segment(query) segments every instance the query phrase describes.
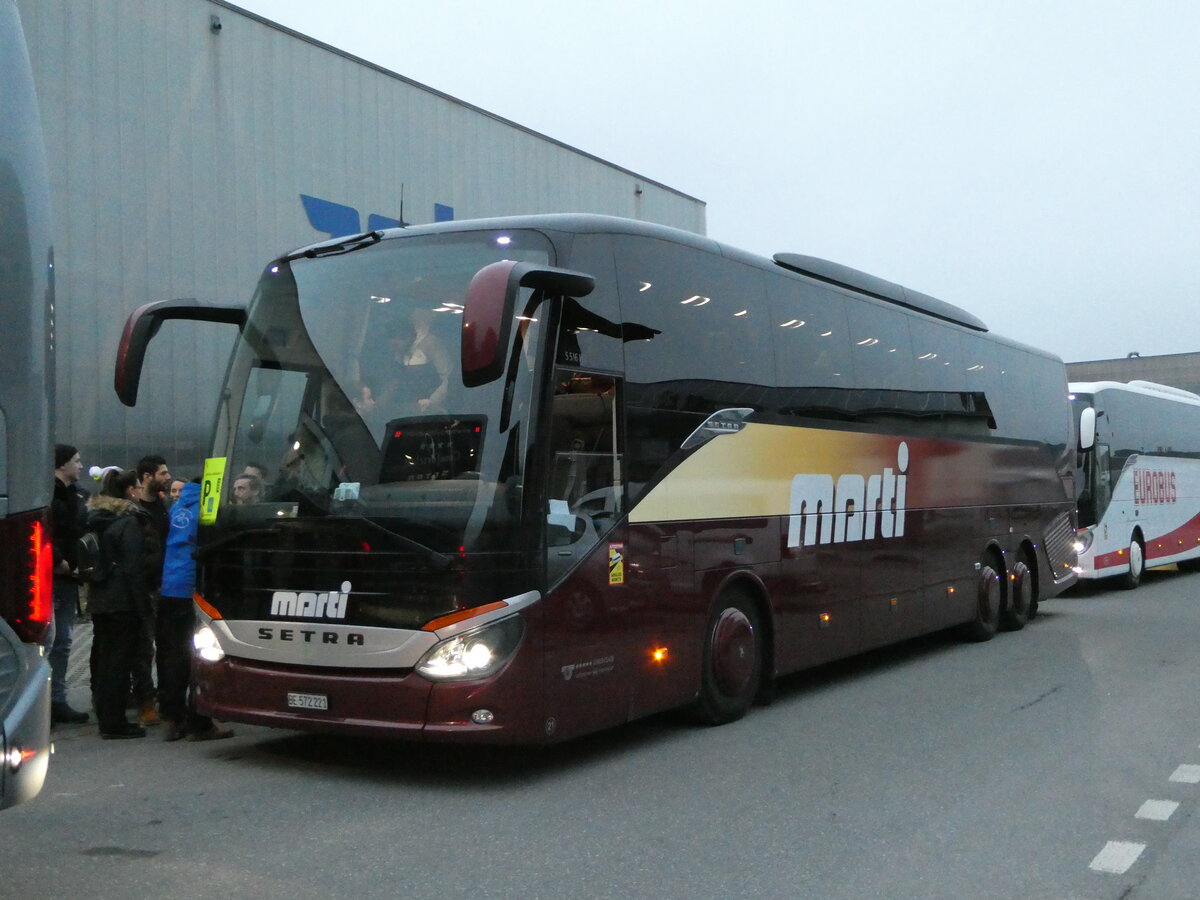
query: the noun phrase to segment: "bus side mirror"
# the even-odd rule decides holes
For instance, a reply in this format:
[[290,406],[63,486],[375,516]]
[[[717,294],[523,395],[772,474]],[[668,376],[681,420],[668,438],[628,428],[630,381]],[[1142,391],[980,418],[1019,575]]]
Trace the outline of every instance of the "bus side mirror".
[[1089,407],[1083,410],[1080,415],[1079,432],[1079,450],[1084,451],[1091,449],[1094,444],[1096,435],[1096,413],[1094,408]]
[[134,311],[127,319],[119,345],[114,374],[114,387],[119,399],[124,405],[132,407],[136,405],[138,391],[145,353],[149,343],[157,333],[163,321],[175,319],[236,324],[240,330],[245,324],[247,312],[245,306],[225,306],[205,303],[194,299],[176,299],[147,304]]
[[522,287],[530,287],[552,296],[584,297],[594,289],[594,277],[586,274],[533,263],[504,260],[485,266],[476,273],[469,286],[462,319],[461,346],[462,381],[466,387],[480,386],[495,380],[503,374],[519,292]]

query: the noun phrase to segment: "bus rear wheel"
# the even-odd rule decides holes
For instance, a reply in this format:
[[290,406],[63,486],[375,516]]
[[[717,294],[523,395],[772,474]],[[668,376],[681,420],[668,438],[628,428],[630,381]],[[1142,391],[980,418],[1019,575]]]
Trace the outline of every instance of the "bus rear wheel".
[[975,642],[981,642],[989,640],[995,636],[1000,624],[1003,589],[1000,576],[989,560],[981,565],[978,575],[977,586],[976,618],[965,626],[964,632],[966,639]]
[[1037,608],[1037,600],[1035,592],[1034,576],[1023,554],[1010,573],[1008,602],[1000,622],[1004,629],[1012,631],[1019,630],[1035,617]]
[[762,676],[763,657],[763,634],[756,605],[744,590],[735,588],[724,591],[714,606],[706,628],[702,666],[701,688],[696,710],[700,720],[716,726],[740,719],[750,708],[758,691]]
[[1129,565],[1129,571],[1120,577],[1120,583],[1123,588],[1129,590],[1136,589],[1139,585],[1145,570],[1145,556],[1140,534],[1136,533],[1131,538],[1128,551]]

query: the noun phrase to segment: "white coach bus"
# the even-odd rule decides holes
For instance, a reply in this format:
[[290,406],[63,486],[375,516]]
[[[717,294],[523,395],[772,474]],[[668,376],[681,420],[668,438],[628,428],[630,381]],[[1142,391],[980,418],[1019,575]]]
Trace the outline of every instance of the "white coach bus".
[[1071,398],[1079,427],[1079,450],[1076,474],[1078,506],[1078,574],[1086,580],[1118,576],[1126,588],[1136,588],[1146,568],[1176,563],[1185,571],[1200,570],[1200,396],[1175,388],[1144,381],[1121,382],[1070,383]]

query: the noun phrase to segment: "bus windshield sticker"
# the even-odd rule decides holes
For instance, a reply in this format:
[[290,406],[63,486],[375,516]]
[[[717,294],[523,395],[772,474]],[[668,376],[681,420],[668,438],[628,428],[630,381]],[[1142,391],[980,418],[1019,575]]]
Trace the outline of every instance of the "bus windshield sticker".
[[624,585],[624,543],[609,543],[609,586]]
[[225,471],[227,460],[224,456],[220,458],[209,458],[205,460],[201,492],[201,507],[200,524],[210,525],[215,523],[219,509]]

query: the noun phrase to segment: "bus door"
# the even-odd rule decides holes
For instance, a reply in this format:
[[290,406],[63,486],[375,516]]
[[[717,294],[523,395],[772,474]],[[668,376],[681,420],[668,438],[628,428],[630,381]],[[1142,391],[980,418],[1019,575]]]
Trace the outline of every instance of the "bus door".
[[560,367],[555,369],[546,460],[545,552],[547,596],[545,601],[546,669],[549,727],[567,733],[622,722],[627,718],[630,685],[629,656],[625,635],[636,612],[628,607],[622,519],[625,501],[620,404],[621,380],[613,375]]

